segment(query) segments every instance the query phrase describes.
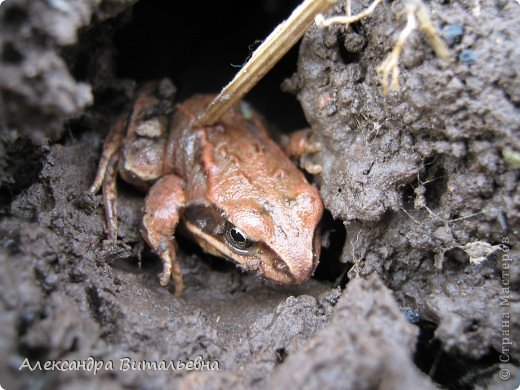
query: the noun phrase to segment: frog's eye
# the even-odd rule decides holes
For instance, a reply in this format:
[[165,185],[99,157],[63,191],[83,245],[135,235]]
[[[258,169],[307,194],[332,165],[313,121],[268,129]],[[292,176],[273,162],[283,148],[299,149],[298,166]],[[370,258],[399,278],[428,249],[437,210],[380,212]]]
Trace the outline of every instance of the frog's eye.
[[241,230],[235,226],[230,223],[226,223],[226,231],[225,236],[227,241],[232,248],[238,252],[247,252],[247,249],[253,245],[252,241],[248,239],[247,235]]

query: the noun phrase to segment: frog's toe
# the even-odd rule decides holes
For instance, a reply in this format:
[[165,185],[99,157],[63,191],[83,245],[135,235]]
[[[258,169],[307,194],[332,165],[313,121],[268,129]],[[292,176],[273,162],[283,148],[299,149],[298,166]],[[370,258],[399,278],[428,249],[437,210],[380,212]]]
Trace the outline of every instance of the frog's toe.
[[171,272],[172,268],[171,263],[170,261],[164,261],[163,259],[163,270],[161,274],[159,274],[160,279],[160,283],[163,287],[167,286],[170,280],[171,276]]

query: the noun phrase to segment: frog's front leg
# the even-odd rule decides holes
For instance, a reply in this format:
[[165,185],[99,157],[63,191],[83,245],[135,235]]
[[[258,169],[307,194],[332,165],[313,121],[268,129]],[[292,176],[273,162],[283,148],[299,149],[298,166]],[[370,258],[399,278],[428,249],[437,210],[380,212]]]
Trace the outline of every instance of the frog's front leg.
[[160,257],[163,263],[163,271],[160,277],[160,282],[162,286],[166,286],[172,276],[175,284],[175,296],[180,298],[184,285],[181,270],[176,255],[174,243],[174,234],[180,218],[180,212],[184,206],[185,202],[184,188],[185,184],[183,180],[174,175],[167,175],[158,180],[151,188],[146,197],[141,231],[143,237],[156,254]]
[[292,159],[299,162],[300,166],[306,171],[311,174],[316,174],[321,173],[322,169],[321,165],[313,163],[310,156],[321,151],[322,147],[320,143],[316,141],[311,129],[307,129],[300,130],[291,134],[285,139],[283,143],[285,153]]

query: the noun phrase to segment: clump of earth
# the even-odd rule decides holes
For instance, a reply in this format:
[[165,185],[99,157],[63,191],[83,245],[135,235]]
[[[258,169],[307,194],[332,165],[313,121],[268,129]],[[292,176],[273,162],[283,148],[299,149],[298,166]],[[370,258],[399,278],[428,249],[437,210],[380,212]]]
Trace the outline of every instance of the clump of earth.
[[[132,97],[138,83],[168,76],[177,85],[180,101],[195,92],[215,92],[228,82],[249,53],[248,45],[263,37],[298,4],[292,1],[261,1],[254,5],[190,4],[184,8],[152,1],[48,1],[6,0],[0,7],[0,107],[1,111],[0,164],[0,384],[5,388],[144,387],[223,388],[235,385],[244,388],[319,387],[332,388],[516,388],[520,382],[518,347],[519,331],[520,128],[519,23],[520,9],[514,1],[429,2],[432,22],[449,47],[450,59],[438,59],[420,30],[412,33],[400,58],[399,90],[384,95],[376,68],[391,50],[405,20],[399,16],[399,3],[380,4],[372,15],[350,26],[312,27],[295,50],[246,98],[279,130],[286,133],[308,125],[324,149],[311,158],[323,170],[310,179],[319,187],[328,214],[324,222],[324,252],[315,276],[302,286],[278,287],[205,254],[189,242],[179,238],[179,255],[187,287],[181,300],[174,297],[174,287],[160,287],[158,277],[162,265],[141,240],[139,229],[144,194],[120,182],[118,245],[107,242],[101,197],[85,195],[93,179],[104,137],[111,123]],[[193,370],[159,370],[158,362],[191,362]],[[327,16],[345,14],[342,1],[329,9]],[[369,4],[354,2],[353,13],[361,12]],[[103,366],[94,376],[90,363]],[[54,369],[44,369],[45,362],[54,362]]]

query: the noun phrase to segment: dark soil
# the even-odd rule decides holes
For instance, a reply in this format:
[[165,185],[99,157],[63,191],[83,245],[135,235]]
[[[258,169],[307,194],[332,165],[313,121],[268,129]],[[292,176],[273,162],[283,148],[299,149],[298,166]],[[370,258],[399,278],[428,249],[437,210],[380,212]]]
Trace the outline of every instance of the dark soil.
[[[429,2],[434,24],[449,44],[451,60],[438,60],[420,31],[411,37],[401,59],[400,90],[384,96],[376,68],[390,51],[404,20],[396,16],[400,2],[379,5],[373,15],[349,27],[311,28],[301,42],[247,98],[277,127],[287,132],[309,124],[324,149],[312,158],[324,171],[314,177],[330,214],[323,225],[328,244],[315,277],[300,287],[279,287],[261,280],[180,240],[180,258],[187,286],[182,300],[174,299],[174,289],[159,286],[160,261],[145,247],[138,232],[143,194],[121,182],[119,241],[116,248],[107,243],[100,198],[85,195],[96,169],[104,135],[115,116],[132,95],[137,82],[169,76],[178,87],[180,100],[196,92],[216,91],[228,81],[248,55],[248,46],[263,37],[299,3],[295,1],[189,3],[183,10],[175,2],[148,0],[61,1],[5,0],[0,9],[0,385],[5,389],[144,388],[293,388],[359,389],[476,388],[515,389],[520,382],[519,350],[520,278],[519,268],[520,200],[518,158],[520,151],[520,6],[514,1]],[[219,363],[220,371],[121,370],[121,359],[128,357],[134,362],[186,361],[198,358]],[[99,371],[26,368],[39,362],[89,361],[115,364]],[[353,2],[355,14],[369,4]],[[329,13],[343,14],[342,2]]]

